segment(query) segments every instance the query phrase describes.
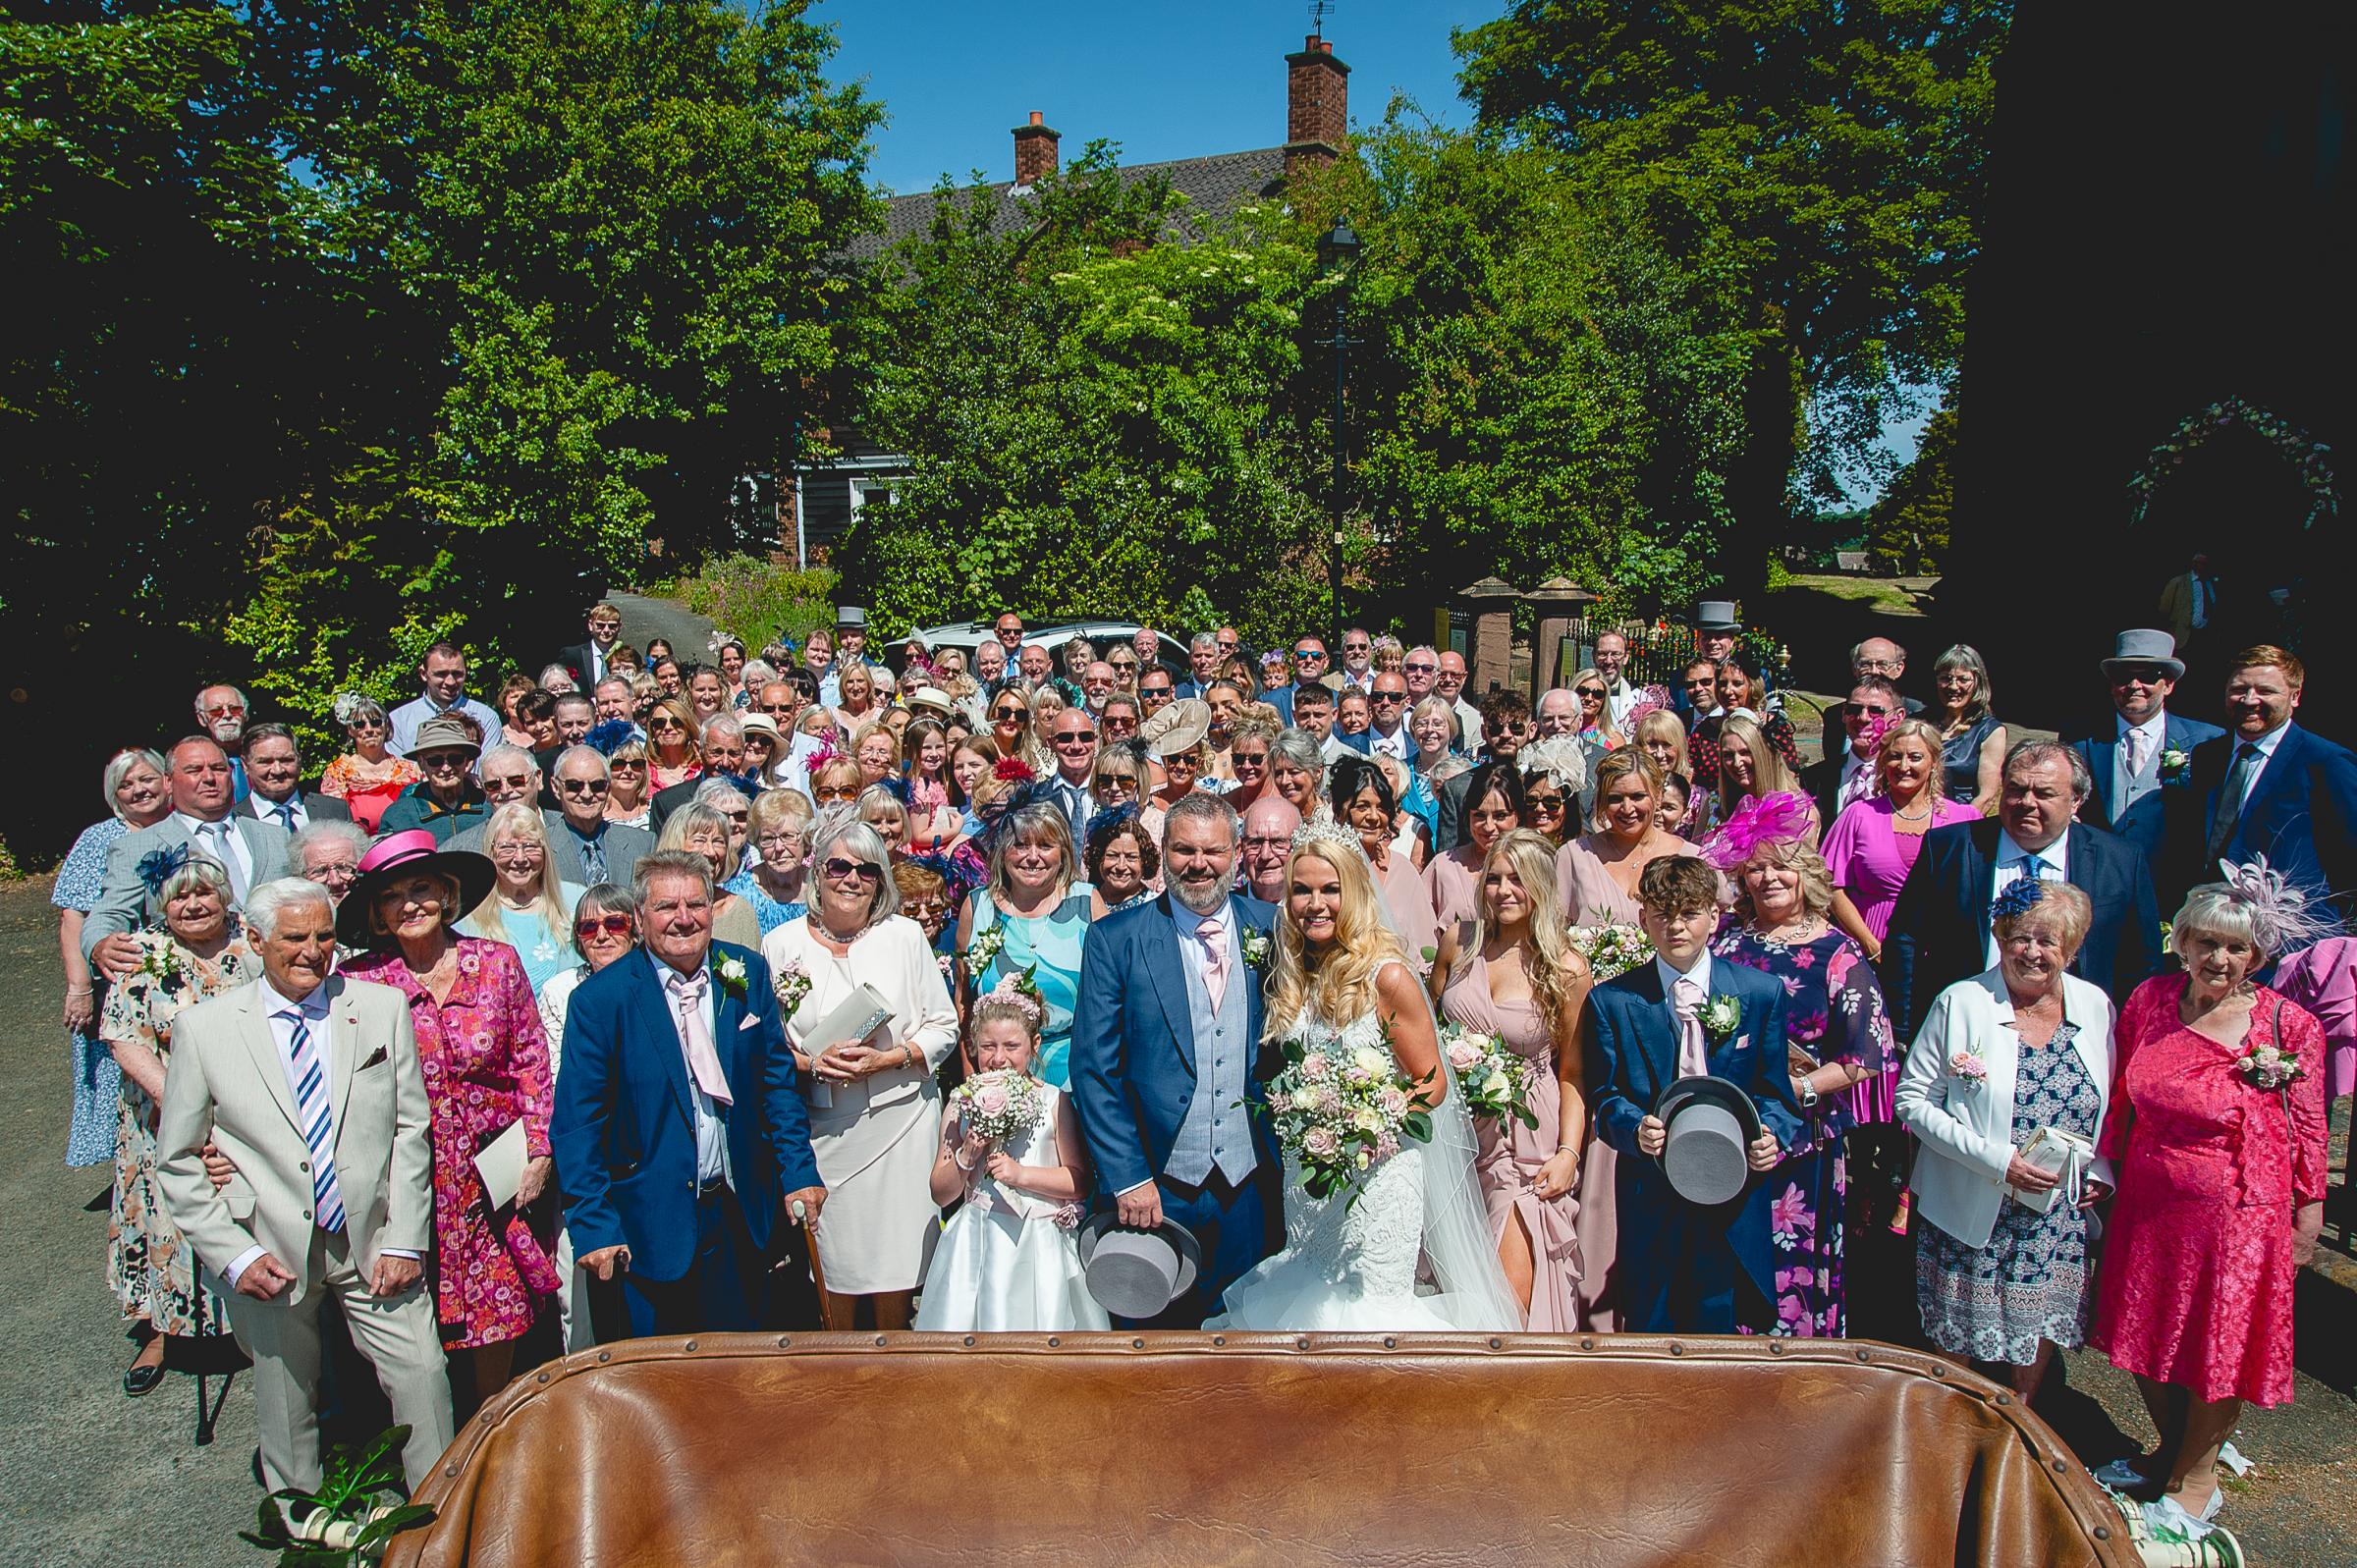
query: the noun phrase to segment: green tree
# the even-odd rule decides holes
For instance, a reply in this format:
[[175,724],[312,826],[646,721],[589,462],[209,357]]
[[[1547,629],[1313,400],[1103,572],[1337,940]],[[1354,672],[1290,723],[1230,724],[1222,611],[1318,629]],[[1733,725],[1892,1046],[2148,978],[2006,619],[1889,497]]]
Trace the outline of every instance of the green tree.
[[1948,546],[1953,499],[1953,461],[1960,429],[1960,400],[1953,398],[1928,420],[1913,460],[1895,475],[1868,515],[1867,541],[1878,571],[1891,574],[1931,574],[1940,571]]
[[[1795,474],[1819,499],[1837,500],[1841,468],[1870,462],[1888,411],[1915,387],[1950,384],[1960,355],[1966,279],[1980,248],[1987,133],[1995,101],[1995,64],[2010,28],[2010,0],[1761,0],[1737,6],[1683,0],[1634,7],[1606,0],[1518,0],[1501,20],[1456,34],[1464,93],[1477,105],[1480,125],[1555,149],[1581,186],[1637,199],[1675,254],[1730,271],[1754,305],[1764,353],[1788,353],[1806,396],[1810,421]],[[1763,419],[1781,421],[1782,374],[1763,365],[1755,392]],[[1762,439],[1760,460],[1772,460],[1775,442]]]

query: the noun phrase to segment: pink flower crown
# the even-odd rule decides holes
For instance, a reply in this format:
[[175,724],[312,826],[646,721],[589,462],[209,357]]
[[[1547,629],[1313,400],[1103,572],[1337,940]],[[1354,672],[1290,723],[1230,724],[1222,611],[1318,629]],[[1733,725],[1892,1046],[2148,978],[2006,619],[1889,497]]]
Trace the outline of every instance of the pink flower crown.
[[1044,1009],[1036,995],[1026,971],[1019,975],[1014,974],[1003,975],[991,991],[984,994],[980,1000],[1011,1005],[1023,1015],[1035,1028],[1044,1023]]

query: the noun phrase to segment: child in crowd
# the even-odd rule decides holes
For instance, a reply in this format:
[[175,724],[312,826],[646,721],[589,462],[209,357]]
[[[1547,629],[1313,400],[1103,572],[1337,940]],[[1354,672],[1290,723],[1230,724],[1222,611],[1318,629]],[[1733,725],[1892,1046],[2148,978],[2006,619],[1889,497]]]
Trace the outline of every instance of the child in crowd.
[[[1109,1328],[1111,1320],[1086,1289],[1074,1233],[1091,1177],[1077,1122],[1064,1094],[1031,1076],[1045,1011],[1010,976],[972,1004],[970,1048],[978,1071],[946,1104],[940,1145],[931,1176],[931,1195],[941,1207],[964,1200],[938,1239],[922,1290],[914,1327],[931,1331],[1045,1331]],[[1020,1124],[992,1138],[983,1129],[1010,1122]]]

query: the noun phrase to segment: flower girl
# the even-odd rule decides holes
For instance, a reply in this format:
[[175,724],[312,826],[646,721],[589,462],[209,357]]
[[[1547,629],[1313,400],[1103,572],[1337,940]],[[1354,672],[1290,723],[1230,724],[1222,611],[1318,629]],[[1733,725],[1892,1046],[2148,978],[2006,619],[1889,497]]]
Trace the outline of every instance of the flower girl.
[[1030,1075],[1045,1015],[1040,1003],[1009,976],[972,1005],[970,1045],[977,1071],[949,1098],[931,1179],[931,1196],[944,1208],[962,1195],[964,1203],[940,1235],[927,1272],[914,1326],[921,1331],[991,1331],[1106,1329],[1110,1318],[1087,1291],[1074,1238],[1089,1178],[1080,1131],[1065,1095]]

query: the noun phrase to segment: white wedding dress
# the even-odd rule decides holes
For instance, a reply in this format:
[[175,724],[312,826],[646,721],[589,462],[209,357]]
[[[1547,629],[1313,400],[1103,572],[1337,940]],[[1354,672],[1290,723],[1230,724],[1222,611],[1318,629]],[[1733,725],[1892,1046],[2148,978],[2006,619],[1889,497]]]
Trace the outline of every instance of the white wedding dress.
[[[1205,1322],[1206,1329],[1361,1332],[1519,1330],[1523,1325],[1500,1266],[1473,1165],[1475,1140],[1453,1076],[1447,1098],[1434,1111],[1431,1143],[1403,1140],[1401,1150],[1348,1186],[1322,1199],[1308,1193],[1295,1159],[1286,1158],[1284,1198],[1286,1245],[1226,1290],[1223,1314]],[[1371,1013],[1337,1030],[1303,1012],[1286,1038],[1342,1050],[1384,1046],[1380,1021]]]

